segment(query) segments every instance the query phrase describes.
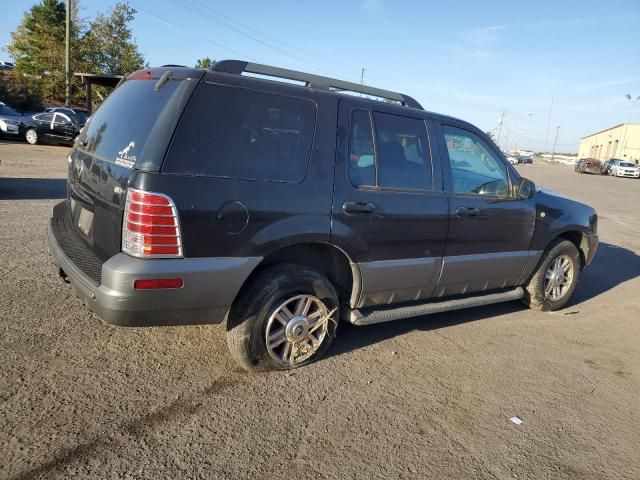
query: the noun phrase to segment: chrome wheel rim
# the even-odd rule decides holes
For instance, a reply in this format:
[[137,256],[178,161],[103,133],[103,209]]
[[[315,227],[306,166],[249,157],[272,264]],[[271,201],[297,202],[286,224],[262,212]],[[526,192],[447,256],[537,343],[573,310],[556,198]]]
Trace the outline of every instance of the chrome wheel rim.
[[28,130],[26,133],[26,138],[28,142],[32,144],[36,143],[37,139],[37,135],[35,131],[33,130]]
[[333,321],[332,316],[335,311],[329,311],[326,305],[318,298],[312,295],[303,294],[292,297],[282,302],[272,313],[267,322],[265,339],[268,352],[272,359],[283,365],[295,365],[304,362],[317,352],[328,334],[329,321]]
[[568,255],[561,255],[553,260],[550,264],[546,272],[544,286],[546,298],[555,301],[559,300],[565,296],[571,286],[573,280],[574,270],[573,263]]

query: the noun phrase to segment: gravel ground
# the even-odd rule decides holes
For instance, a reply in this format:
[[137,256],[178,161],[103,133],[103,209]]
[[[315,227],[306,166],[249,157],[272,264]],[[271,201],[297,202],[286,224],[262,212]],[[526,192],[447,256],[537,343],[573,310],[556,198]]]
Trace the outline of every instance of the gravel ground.
[[[66,148],[0,142],[0,314],[0,478],[22,479],[53,478],[355,478],[457,478],[640,479],[640,299],[640,218],[638,212],[640,181],[574,174],[570,167],[542,164],[520,167],[535,182],[590,203],[599,210],[601,247],[592,266],[584,274],[570,307],[555,313],[533,312],[511,303],[368,327],[342,325],[327,358],[294,373],[248,374],[235,367],[228,355],[222,326],[126,329],[104,325],[79,304],[69,285],[59,280],[48,258],[43,232],[52,206],[65,195]],[[521,426],[509,421],[515,414],[525,420]]]

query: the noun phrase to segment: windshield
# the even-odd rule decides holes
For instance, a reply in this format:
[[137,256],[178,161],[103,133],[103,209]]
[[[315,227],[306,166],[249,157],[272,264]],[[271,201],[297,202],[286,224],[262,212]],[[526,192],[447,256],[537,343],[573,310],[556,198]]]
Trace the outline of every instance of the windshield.
[[158,169],[178,119],[196,83],[187,79],[169,80],[156,89],[157,79],[130,79],[121,84],[105,101],[90,119],[79,139],[78,148],[104,161],[129,168]]
[[619,165],[623,167],[634,167],[637,166],[633,164],[628,162],[621,162]]
[[5,105],[0,105],[0,115],[13,116],[19,116],[20,114],[15,111],[11,108]]

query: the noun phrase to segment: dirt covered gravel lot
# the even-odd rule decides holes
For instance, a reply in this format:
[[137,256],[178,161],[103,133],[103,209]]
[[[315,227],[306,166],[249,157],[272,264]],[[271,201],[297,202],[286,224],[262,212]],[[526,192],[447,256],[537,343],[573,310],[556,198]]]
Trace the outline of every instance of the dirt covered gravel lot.
[[[521,166],[523,174],[537,183],[589,203],[599,210],[600,251],[581,281],[570,307],[555,313],[534,312],[512,303],[368,327],[341,326],[327,358],[295,373],[246,374],[229,360],[223,326],[129,329],[107,326],[96,319],[75,299],[71,286],[60,281],[48,258],[44,231],[52,206],[64,197],[67,148],[0,142],[0,479],[74,478],[105,479],[347,478],[626,479],[640,479],[640,180],[577,175],[571,167],[545,164]],[[519,426],[509,420],[516,414],[525,421]]]

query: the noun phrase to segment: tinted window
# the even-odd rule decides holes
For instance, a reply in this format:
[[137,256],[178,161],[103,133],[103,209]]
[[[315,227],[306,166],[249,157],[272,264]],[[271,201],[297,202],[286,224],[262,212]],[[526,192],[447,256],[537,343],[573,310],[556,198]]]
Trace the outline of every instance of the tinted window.
[[152,163],[161,161],[180,114],[195,85],[194,81],[169,79],[160,88],[155,88],[158,79],[151,80],[127,80],[111,93],[92,117],[81,135],[79,144],[83,150],[106,161],[129,167],[138,166],[147,159]]
[[40,121],[47,122],[51,122],[53,118],[54,114],[50,113],[46,113],[44,114],[36,115],[32,118],[34,118]]
[[401,116],[376,112],[373,113],[378,151],[378,182],[380,186],[385,187],[416,189],[432,189],[431,165],[424,121]]
[[71,120],[67,115],[59,114],[61,113],[56,113],[54,123],[59,124],[64,124],[70,122]]
[[[349,174],[352,184],[359,186],[376,186],[405,189],[432,189],[432,171],[425,125],[422,120],[377,112],[373,113],[377,151],[374,147],[373,136],[369,112],[357,110],[352,113],[349,150]],[[378,177],[376,183],[376,168]]]
[[507,169],[505,165],[483,140],[474,134],[465,130],[447,126],[443,126],[451,169],[454,193],[467,193],[503,196],[508,195],[508,178]]
[[357,186],[361,185],[376,186],[376,181],[373,136],[369,112],[360,110],[355,110],[352,115],[349,144],[349,175],[351,183]]
[[316,107],[313,101],[305,99],[235,87],[216,85],[205,83],[198,87],[179,125],[163,171],[186,174],[232,178],[292,182],[298,182],[304,178],[311,149],[314,132]]

